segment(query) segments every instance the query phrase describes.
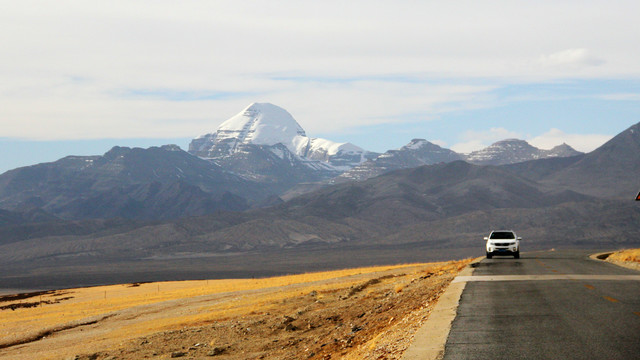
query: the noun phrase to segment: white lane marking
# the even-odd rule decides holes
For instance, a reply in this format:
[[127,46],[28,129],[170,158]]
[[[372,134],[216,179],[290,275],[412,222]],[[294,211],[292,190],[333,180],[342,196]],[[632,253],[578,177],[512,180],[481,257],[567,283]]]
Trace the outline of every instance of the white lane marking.
[[596,280],[619,281],[628,280],[635,281],[640,281],[640,275],[589,275],[567,274],[562,275],[560,274],[556,274],[552,275],[491,275],[469,276],[459,276],[454,279],[453,283],[461,282],[482,281],[535,281],[558,280]]

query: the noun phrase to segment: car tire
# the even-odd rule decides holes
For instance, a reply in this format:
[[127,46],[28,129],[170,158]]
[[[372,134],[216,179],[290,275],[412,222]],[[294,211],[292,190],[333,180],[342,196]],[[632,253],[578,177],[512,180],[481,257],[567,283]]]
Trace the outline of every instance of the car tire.
[[487,251],[486,256],[489,260],[490,259],[492,258],[493,254],[488,252]]
[[519,259],[520,257],[519,251],[513,254],[514,258],[515,259]]

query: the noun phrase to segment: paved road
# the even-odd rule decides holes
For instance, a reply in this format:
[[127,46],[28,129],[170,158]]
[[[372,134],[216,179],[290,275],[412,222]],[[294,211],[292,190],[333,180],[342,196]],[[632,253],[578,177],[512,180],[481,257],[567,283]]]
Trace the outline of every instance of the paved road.
[[462,294],[456,317],[453,322],[445,348],[444,359],[640,359],[640,273],[610,264],[588,259],[586,251],[524,252],[519,259],[497,257],[483,260],[478,263]]

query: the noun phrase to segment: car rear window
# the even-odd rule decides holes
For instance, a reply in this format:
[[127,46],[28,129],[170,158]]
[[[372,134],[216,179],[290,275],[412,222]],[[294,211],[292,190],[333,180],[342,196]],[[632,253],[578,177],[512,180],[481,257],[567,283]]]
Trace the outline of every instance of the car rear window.
[[492,239],[514,239],[515,237],[513,232],[493,232],[490,237]]

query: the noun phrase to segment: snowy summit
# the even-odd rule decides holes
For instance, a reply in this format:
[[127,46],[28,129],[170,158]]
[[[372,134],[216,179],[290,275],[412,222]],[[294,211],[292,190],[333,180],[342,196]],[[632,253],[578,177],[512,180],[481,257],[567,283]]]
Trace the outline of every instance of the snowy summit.
[[221,141],[227,139],[235,139],[236,142],[242,144],[273,145],[280,143],[288,147],[291,151],[295,152],[296,144],[307,138],[305,132],[293,117],[284,109],[269,103],[253,103],[239,113],[222,123],[215,134],[208,134],[198,138],[204,138],[215,135],[216,140]]
[[199,136],[190,143],[189,152],[204,158],[215,158],[231,154],[241,150],[242,145],[255,145],[274,146],[281,143],[293,154],[306,159],[327,162],[339,170],[346,170],[366,160],[367,151],[350,143],[339,143],[324,139],[308,137],[304,130],[288,111],[271,103],[252,103],[240,112],[222,123],[214,133]]

